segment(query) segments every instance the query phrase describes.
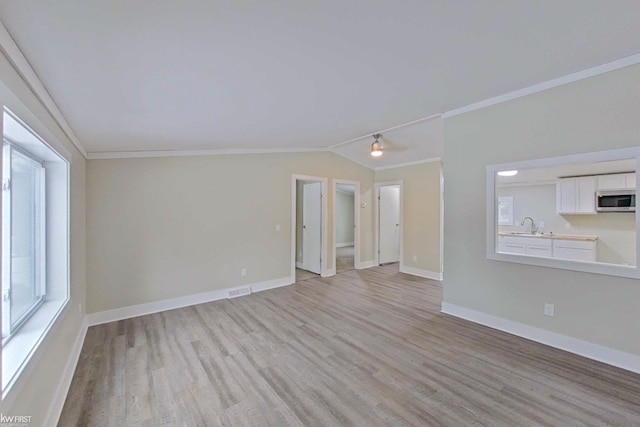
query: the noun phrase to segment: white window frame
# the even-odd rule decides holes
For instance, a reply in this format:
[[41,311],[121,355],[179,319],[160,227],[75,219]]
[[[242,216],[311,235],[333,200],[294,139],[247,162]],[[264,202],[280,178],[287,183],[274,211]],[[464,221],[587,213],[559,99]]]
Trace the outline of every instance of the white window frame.
[[46,238],[43,242],[44,262],[42,271],[45,275],[45,293],[42,303],[18,329],[14,330],[9,340],[4,340],[1,348],[2,370],[2,407],[12,401],[23,383],[20,379],[31,372],[33,365],[42,354],[41,346],[49,337],[52,328],[68,306],[71,297],[70,278],[70,166],[71,156],[37,119],[22,104],[16,104],[21,114],[35,125],[50,139],[54,146],[45,141],[42,137],[8,108],[4,106],[3,112],[19,126],[19,141],[14,141],[10,138],[5,138],[4,132],[7,125],[4,121],[5,115],[0,121],[3,131],[3,137],[21,150],[42,161],[46,183],[44,194],[47,205],[43,212],[45,216]]
[[[2,282],[3,286],[2,293],[2,345],[6,344],[9,340],[43,303],[46,293],[46,180],[43,161],[10,141],[3,138],[3,172],[11,169],[11,162],[14,151],[40,165],[36,185],[35,183],[38,200],[35,207],[36,212],[35,231],[36,240],[35,244],[36,256],[35,287],[37,298],[19,318],[12,325],[11,318],[11,294],[12,266],[11,257],[12,251],[10,235],[2,234]],[[2,211],[3,221],[7,220],[9,224],[8,228],[12,229],[13,178],[11,174],[2,184],[3,192]]]

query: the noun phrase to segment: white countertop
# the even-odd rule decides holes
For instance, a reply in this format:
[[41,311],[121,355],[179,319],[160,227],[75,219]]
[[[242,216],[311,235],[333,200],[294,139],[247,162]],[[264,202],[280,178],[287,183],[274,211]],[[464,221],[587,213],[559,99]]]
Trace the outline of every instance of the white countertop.
[[599,238],[597,236],[577,235],[550,234],[544,233],[545,234],[537,233],[534,234],[530,233],[507,232],[498,232],[499,236],[508,237],[518,237],[539,238],[550,239],[563,240],[586,241],[595,241]]

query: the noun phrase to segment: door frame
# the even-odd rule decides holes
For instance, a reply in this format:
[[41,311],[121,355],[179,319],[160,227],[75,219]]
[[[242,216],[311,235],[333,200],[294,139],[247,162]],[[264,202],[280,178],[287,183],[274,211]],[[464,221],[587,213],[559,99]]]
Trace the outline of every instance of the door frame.
[[327,196],[328,178],[324,177],[309,176],[305,175],[291,174],[291,244],[290,253],[291,257],[290,279],[295,283],[296,255],[296,219],[297,197],[296,185],[298,181],[305,181],[320,182],[322,191],[321,206],[321,272],[321,277],[328,277],[327,260],[327,219],[328,215],[327,211]]
[[405,268],[404,267],[403,253],[404,255],[403,244],[404,216],[403,215],[403,180],[396,181],[391,181],[375,183],[374,187],[374,258],[376,267],[380,265],[379,258],[379,199],[378,199],[380,187],[391,186],[399,186],[400,193],[399,198],[400,233],[399,240],[399,269]]
[[358,269],[360,266],[360,181],[340,179],[333,179],[332,185],[333,207],[333,266],[332,271],[335,275],[337,268],[336,262],[337,256],[336,244],[337,232],[336,228],[337,192],[337,184],[355,185],[354,198],[354,269]]

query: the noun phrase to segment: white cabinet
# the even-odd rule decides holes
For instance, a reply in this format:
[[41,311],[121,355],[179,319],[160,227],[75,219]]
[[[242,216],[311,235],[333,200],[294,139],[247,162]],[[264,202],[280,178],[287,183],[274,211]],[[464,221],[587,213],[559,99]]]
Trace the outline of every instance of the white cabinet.
[[596,262],[597,249],[596,245],[597,241],[586,241],[564,240],[559,239],[553,241],[553,256],[554,258],[592,262]]
[[625,188],[628,189],[635,189],[636,187],[636,173],[626,173],[628,174],[624,174],[625,178]]
[[559,179],[556,184],[556,196],[557,200],[556,209],[559,214],[596,214],[596,203],[595,199],[596,187],[596,176],[587,176],[585,177],[567,178]]
[[561,179],[557,181],[556,189],[557,205],[557,213],[575,213],[576,209],[577,192],[576,191],[576,183],[575,178],[568,178],[566,179]]
[[503,236],[499,241],[499,252],[544,257],[552,257],[552,244],[550,239],[546,238],[525,237],[509,236]]
[[544,245],[532,244],[526,246],[526,254],[531,256],[548,257],[552,257],[552,251],[551,242],[547,241],[548,245]]
[[595,177],[582,177],[576,178],[577,194],[577,206],[576,213],[596,213],[596,200],[595,196],[596,190],[596,181]]
[[597,186],[598,190],[607,190],[630,189],[635,189],[636,185],[636,173],[623,173],[621,174],[601,175],[597,176]]
[[504,242],[502,246],[502,248],[501,252],[526,255],[526,246],[522,244],[510,242]]
[[588,240],[564,239],[561,237],[526,237],[514,235],[510,236],[500,235],[498,241],[498,252],[503,253],[515,254],[569,260],[575,260],[589,262],[596,262],[597,248],[597,240]]
[[598,190],[605,190],[622,189],[626,188],[626,179],[625,174],[616,174],[612,175],[601,175],[597,177],[598,185]]

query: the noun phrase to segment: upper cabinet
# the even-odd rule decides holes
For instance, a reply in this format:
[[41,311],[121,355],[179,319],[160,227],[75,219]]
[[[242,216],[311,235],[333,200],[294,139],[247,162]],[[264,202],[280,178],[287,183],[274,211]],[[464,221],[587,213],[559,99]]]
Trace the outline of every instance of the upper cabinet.
[[597,214],[595,196],[597,184],[595,176],[580,177],[559,179],[556,184],[557,213],[562,214]]
[[632,189],[636,188],[636,173],[621,173],[623,174],[601,175],[597,176],[597,187],[598,191],[605,190]]

